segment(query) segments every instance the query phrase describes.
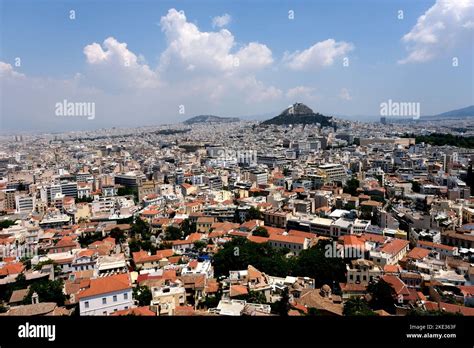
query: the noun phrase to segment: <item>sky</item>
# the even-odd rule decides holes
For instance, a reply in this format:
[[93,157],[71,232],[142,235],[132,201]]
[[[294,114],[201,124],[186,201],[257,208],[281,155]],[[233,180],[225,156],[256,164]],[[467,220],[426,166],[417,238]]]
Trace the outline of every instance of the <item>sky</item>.
[[[431,115],[474,104],[474,0],[325,0],[321,1],[233,0],[150,1],[146,0],[87,0],[79,1],[49,0],[0,0],[0,132],[36,131],[49,132],[117,127],[134,127],[181,122],[195,115],[208,114],[230,117],[276,115],[293,102],[303,102],[315,111],[328,115],[343,115],[362,120],[361,115],[379,115],[381,102],[419,102],[422,115]],[[87,103],[88,109],[74,108],[81,103]]]

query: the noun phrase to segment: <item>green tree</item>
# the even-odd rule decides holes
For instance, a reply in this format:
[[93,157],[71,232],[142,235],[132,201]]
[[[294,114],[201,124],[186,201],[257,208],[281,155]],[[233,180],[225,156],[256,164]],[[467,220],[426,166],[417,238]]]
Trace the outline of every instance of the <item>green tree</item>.
[[79,236],[78,240],[81,246],[81,247],[85,247],[92,243],[103,239],[102,233],[100,232],[94,232],[90,233],[84,233],[83,235]]
[[359,188],[360,182],[356,178],[352,178],[346,182],[346,185],[343,190],[344,190],[345,193],[348,193],[352,195],[352,196],[356,196],[357,194],[357,189]]
[[93,202],[93,197],[85,197],[85,196],[81,198],[77,198],[75,199],[76,203],[89,203]]
[[7,219],[0,221],[0,230],[6,228],[7,228],[15,224],[16,220],[10,220]]
[[186,219],[182,222],[181,226],[183,235],[183,237],[185,237],[192,233],[196,232],[196,223],[190,223],[192,222],[188,219]]
[[369,306],[366,300],[360,297],[356,297],[358,298],[352,298],[345,302],[344,305],[343,314],[347,316],[366,316],[375,315],[375,312],[372,311]]
[[134,188],[124,187],[120,187],[119,189],[118,187],[117,194],[119,196],[133,196],[135,201],[138,201],[138,189]]
[[136,239],[132,239],[131,241],[130,239],[129,246],[130,252],[137,252],[141,250],[141,243],[137,240]]
[[182,238],[183,234],[181,229],[174,226],[168,226],[163,237],[164,240],[178,240]]
[[28,286],[25,275],[22,273],[20,273],[15,280],[15,282],[4,284],[0,286],[0,299],[5,302],[7,302],[10,298],[13,291],[18,290],[24,289]]
[[345,281],[345,275],[346,267],[343,259],[335,256],[331,257],[326,257],[326,246],[331,247],[330,241],[319,241],[317,245],[309,249],[301,251],[300,255],[296,258],[293,271],[293,275],[299,275],[314,278],[317,286],[321,286],[325,284],[331,285],[335,282],[339,283]]
[[262,219],[262,214],[259,210],[254,207],[250,207],[246,216],[246,221],[253,220],[257,219],[260,220]]
[[152,294],[150,289],[148,287],[144,286],[138,286],[133,289],[133,298],[137,301],[139,306],[149,306],[151,302],[152,298]]
[[252,235],[257,236],[265,237],[269,237],[269,233],[268,233],[267,229],[261,226],[258,226],[252,233]]
[[149,237],[151,237],[150,231],[150,227],[145,221],[138,217],[137,217],[133,223],[132,224],[130,231],[131,236],[140,236],[141,239],[149,239]]
[[201,240],[198,240],[193,243],[194,248],[199,251],[200,251],[206,247],[207,245],[207,243]]
[[126,239],[125,232],[120,229],[121,228],[115,227],[110,232],[109,236],[115,239],[115,240],[118,244],[122,244]]
[[53,264],[54,262],[53,260],[49,259],[44,261],[39,262],[34,266],[34,270],[41,270],[44,265]]
[[261,271],[276,276],[287,276],[290,272],[290,264],[289,260],[285,258],[285,254],[281,250],[272,248],[268,243],[254,243],[245,238],[239,237],[235,237],[232,241],[225,244],[223,248],[216,253],[213,258],[214,269],[216,276],[228,275],[230,270],[246,269],[248,265],[252,265]]
[[421,189],[420,183],[417,181],[413,181],[415,180],[411,181],[412,185],[412,191],[416,193],[419,193]]
[[307,316],[321,316],[322,314],[318,309],[313,307],[309,307],[307,312]]
[[56,302],[59,306],[63,306],[67,296],[63,292],[63,281],[59,279],[57,280],[43,280],[37,281],[32,283],[28,295],[25,297],[24,302],[26,304],[30,304],[32,295],[36,292],[38,294],[38,298],[40,302]]
[[392,287],[388,283],[381,279],[369,283],[367,290],[370,294],[372,298],[369,304],[371,308],[375,310],[382,309],[394,315],[395,311],[395,307]]
[[281,295],[281,299],[271,304],[271,308],[272,312],[281,316],[288,316],[288,311],[289,311],[291,307],[289,301],[289,293],[287,288],[285,288]]
[[448,312],[440,310],[423,310],[419,308],[412,308],[406,315],[411,317],[414,316],[463,316],[463,314],[459,312]]
[[246,296],[245,294],[245,299],[248,303],[265,304],[268,302],[263,292],[259,291],[250,291]]

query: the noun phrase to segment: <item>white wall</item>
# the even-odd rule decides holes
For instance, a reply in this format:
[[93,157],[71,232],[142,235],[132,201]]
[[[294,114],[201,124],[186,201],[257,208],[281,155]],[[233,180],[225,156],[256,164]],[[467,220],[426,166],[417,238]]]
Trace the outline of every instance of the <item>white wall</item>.
[[[133,307],[132,289],[127,290],[119,291],[95,296],[86,298],[81,298],[79,304],[80,311],[80,315],[83,316],[88,315],[108,315],[112,313],[116,310],[121,310]],[[117,301],[113,302],[113,297],[115,294],[117,297]],[[86,302],[90,303],[89,304],[89,308],[84,307]],[[103,304],[102,299],[106,297],[106,304]],[[127,299],[124,299],[124,294],[128,295]],[[106,314],[103,312],[107,312]]]

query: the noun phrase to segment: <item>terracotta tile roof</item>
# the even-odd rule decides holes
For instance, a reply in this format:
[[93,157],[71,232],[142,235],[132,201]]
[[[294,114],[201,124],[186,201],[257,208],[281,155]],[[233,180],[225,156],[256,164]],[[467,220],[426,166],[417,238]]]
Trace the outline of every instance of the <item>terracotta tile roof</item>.
[[217,293],[219,289],[219,281],[218,283],[216,279],[209,279],[206,286],[206,293]]
[[180,278],[183,283],[185,288],[197,289],[201,289],[201,290],[205,288],[205,283],[206,279],[204,274],[188,274],[184,275],[180,275],[182,276]]
[[286,231],[284,230],[286,229],[273,227],[267,226],[263,226],[267,231],[270,236],[274,234],[282,234]]
[[447,251],[453,251],[456,249],[455,247],[442,244],[438,243],[434,243],[429,241],[418,241],[417,245],[418,244],[421,247],[429,247],[434,248],[443,249]]
[[272,235],[269,237],[269,241],[272,242],[290,243],[295,244],[304,244],[306,238],[298,236],[282,235]]
[[29,316],[44,315],[49,313],[53,311],[57,306],[57,304],[53,302],[40,302],[42,303],[24,305],[13,307],[5,314],[11,316]]
[[101,278],[91,279],[89,288],[82,291],[78,294],[77,298],[80,299],[86,298],[117,291],[127,290],[132,288],[129,275],[125,273]]
[[296,230],[289,230],[288,233],[288,235],[292,236],[296,236],[303,237],[309,239],[317,238],[318,237],[317,234],[309,232],[307,232]]
[[427,310],[443,310],[447,312],[454,313],[461,313],[462,315],[469,316],[474,316],[474,308],[470,307],[466,307],[464,306],[446,303],[442,302],[439,303],[428,301],[424,303]]
[[342,316],[343,314],[343,307],[342,303],[334,303],[330,298],[322,296],[320,293],[320,289],[304,289],[301,294],[299,299],[295,299],[297,303],[305,306],[308,308],[317,308],[315,309],[323,310],[335,315]]
[[358,246],[363,248],[361,249],[365,249],[365,241],[361,238],[356,237],[358,236],[352,235],[345,235],[338,238],[338,239],[343,245],[348,246]]
[[250,234],[248,232],[236,231],[232,231],[228,234],[232,236],[246,237]]
[[54,248],[76,247],[78,244],[74,237],[70,236],[65,236],[59,240],[54,246]]
[[401,271],[401,269],[399,265],[385,265],[383,269],[384,272],[387,273],[400,273]]
[[257,243],[263,243],[268,242],[269,238],[267,237],[255,236],[251,235],[247,235],[247,239],[252,242]]
[[87,250],[82,250],[77,253],[77,256],[80,257],[86,256],[91,257],[98,253],[97,252],[96,250],[86,249]]
[[407,258],[416,259],[416,260],[420,260],[428,256],[430,252],[428,249],[425,249],[420,247],[416,247],[409,251],[408,255],[407,253]]
[[25,288],[27,289],[22,289],[13,291],[9,300],[9,303],[15,303],[23,301],[23,299],[27,296],[29,292],[29,288]]
[[402,249],[406,248],[409,244],[410,243],[406,240],[399,239],[395,238],[389,242],[384,245],[381,249],[381,251],[391,255],[397,255]]
[[148,252],[147,252],[143,250],[137,252],[133,252],[132,255],[133,259],[135,263],[141,263],[159,261],[164,258],[168,258],[174,254],[174,251],[171,249],[165,249],[163,250],[157,250],[155,255],[148,255]]
[[359,204],[362,206],[381,207],[384,205],[381,202],[369,200],[368,201],[364,201],[361,203]]
[[230,288],[230,297],[234,297],[239,296],[246,295],[248,294],[248,290],[246,286],[240,285],[231,285]]
[[409,296],[410,294],[407,287],[403,281],[397,276],[393,275],[385,275],[381,277],[381,279],[390,285],[394,291],[396,295],[398,295]]
[[361,238],[365,240],[365,241],[369,241],[379,243],[384,243],[387,238],[382,235],[375,234],[371,233],[365,233],[361,235]]
[[144,306],[142,307],[136,307],[123,310],[117,311],[111,314],[111,316],[125,316],[129,315],[136,316],[154,316],[158,315],[155,312],[151,311],[149,307],[148,306]]
[[24,271],[25,267],[21,262],[18,262],[14,263],[9,263],[0,268],[0,276],[5,276],[17,274],[21,273]]
[[174,256],[168,257],[168,262],[169,260],[170,264],[175,264],[179,262],[181,260],[182,256],[177,255],[179,256]]
[[262,277],[262,271],[261,273],[258,269],[251,265],[248,265],[247,270],[248,279],[250,280],[254,280],[259,278]]
[[365,293],[367,290],[367,285],[352,283],[339,283],[340,287],[343,292],[358,292]]
[[258,220],[251,220],[241,224],[240,227],[242,229],[251,230],[256,227],[260,225],[259,224]]
[[295,309],[303,312],[304,313],[308,313],[308,309],[304,305],[296,303],[292,304],[292,305]]
[[144,211],[140,214],[146,216],[151,216],[158,215],[160,213],[159,210],[151,209],[149,209]]
[[191,306],[176,306],[174,314],[176,316],[191,316],[195,315],[195,311],[193,307]]

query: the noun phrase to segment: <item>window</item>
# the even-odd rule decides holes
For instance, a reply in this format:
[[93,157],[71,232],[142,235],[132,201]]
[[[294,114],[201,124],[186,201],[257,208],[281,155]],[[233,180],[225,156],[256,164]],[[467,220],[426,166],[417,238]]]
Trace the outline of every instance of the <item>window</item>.
[[125,293],[124,296],[124,300],[128,300],[128,293]]
[[125,306],[124,309],[128,309],[128,306]]
[[89,301],[86,301],[85,304],[85,308],[89,308]]
[[107,304],[107,299],[106,298],[102,298],[102,304]]
[[113,295],[113,301],[116,302],[117,302],[117,295]]

